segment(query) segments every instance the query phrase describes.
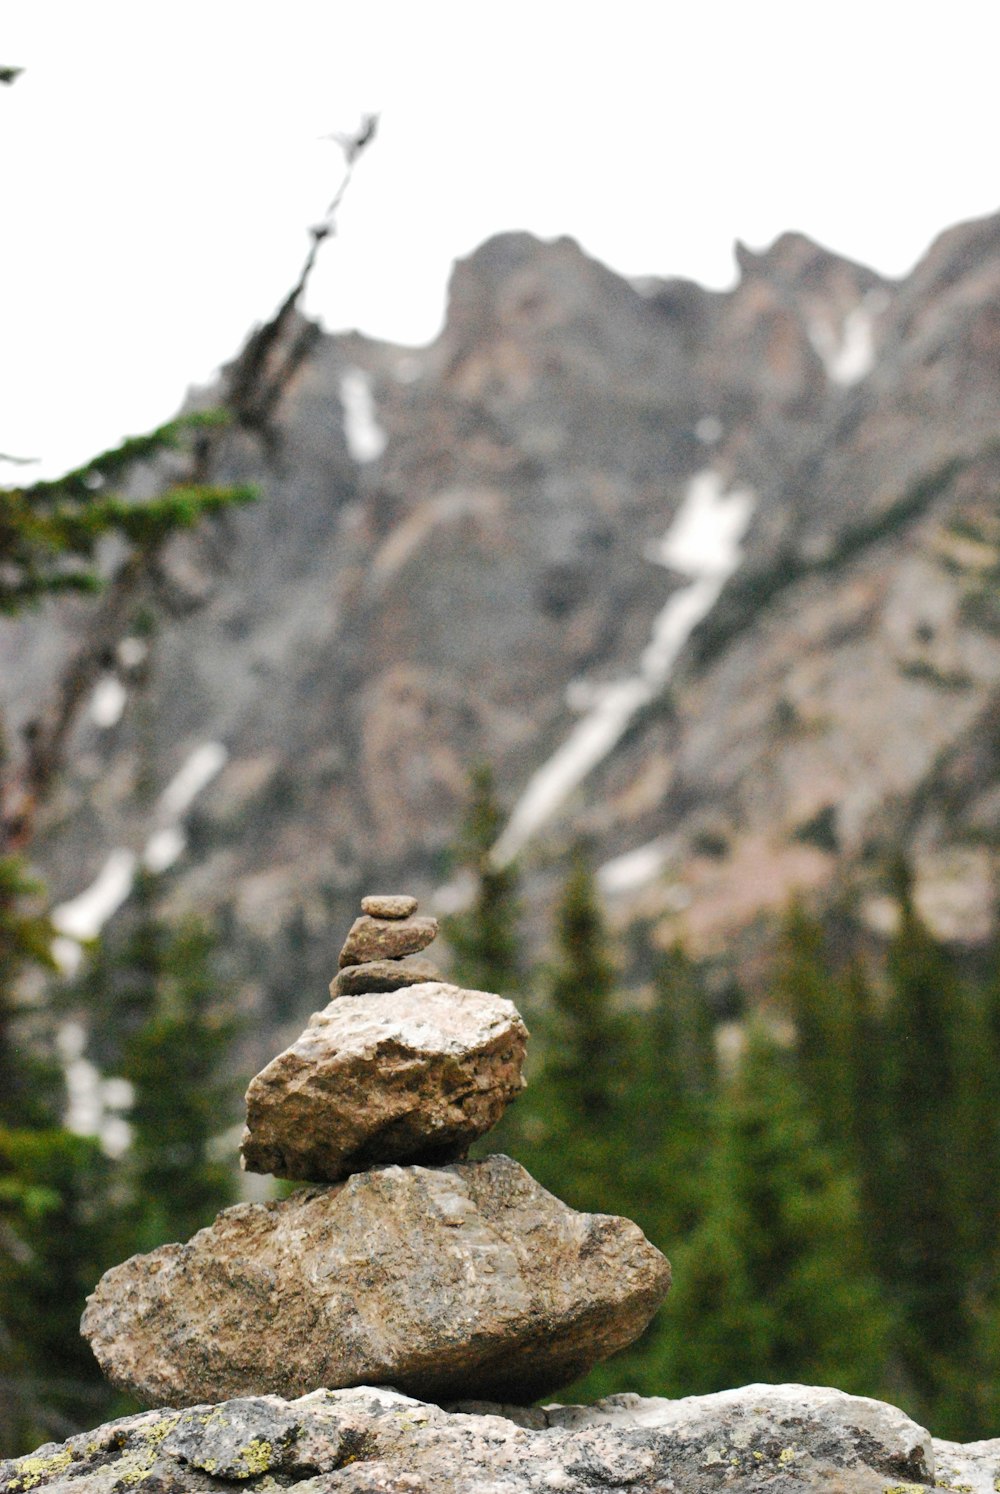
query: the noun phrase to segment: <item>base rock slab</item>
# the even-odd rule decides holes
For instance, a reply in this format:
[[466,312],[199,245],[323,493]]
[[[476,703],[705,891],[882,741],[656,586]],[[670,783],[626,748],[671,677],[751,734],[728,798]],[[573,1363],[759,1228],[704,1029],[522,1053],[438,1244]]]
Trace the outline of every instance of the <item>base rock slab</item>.
[[446,1411],[383,1388],[321,1390],[291,1402],[275,1396],[248,1397],[186,1410],[154,1411],[112,1423],[0,1466],[0,1494],[20,1494],[34,1487],[52,1494],[116,1494],[134,1488],[177,1493],[284,1487],[303,1494],[542,1494],[627,1490],[634,1494],[806,1494],[883,1494],[887,1491],[951,1488],[954,1469],[970,1494],[993,1494],[1000,1471],[1000,1440],[965,1445],[938,1443],[893,1406],[827,1389],[755,1385],[738,1390],[671,1401],[620,1395],[588,1407],[558,1406],[517,1410],[501,1405],[481,1405],[474,1412]]
[[252,1081],[247,1092],[247,1124],[242,1143],[243,1165],[249,1170],[297,1180],[331,1182],[376,1164],[399,1162],[445,1162],[464,1156],[472,1142],[497,1123],[508,1103],[520,1093],[527,1032],[513,1003],[500,997],[439,982],[428,982],[381,994],[334,1001],[313,1017],[296,1043],[273,1059]]
[[568,1382],[638,1337],[667,1293],[670,1265],[630,1220],[575,1212],[538,1185],[523,1168],[503,1155],[441,1168],[389,1166],[354,1175],[339,1186],[303,1190],[282,1201],[231,1207],[189,1241],[133,1258],[107,1272],[88,1301],[81,1328],[108,1378],[144,1403],[181,1406],[249,1394],[296,1396],[320,1388],[382,1383],[427,1400],[506,1399],[524,1404]]

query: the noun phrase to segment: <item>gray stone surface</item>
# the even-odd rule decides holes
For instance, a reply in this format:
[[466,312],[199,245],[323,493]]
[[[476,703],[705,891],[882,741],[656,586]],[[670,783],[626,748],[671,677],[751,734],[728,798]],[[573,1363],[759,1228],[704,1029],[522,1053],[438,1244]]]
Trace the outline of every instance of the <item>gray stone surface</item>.
[[514,1005],[503,997],[430,981],[393,992],[334,1001],[313,1017],[296,1043],[273,1059],[251,1082],[246,1095],[247,1123],[241,1146],[246,1169],[297,1180],[333,1181],[377,1163],[454,1160],[497,1122],[509,1102],[520,1093],[527,1032]]
[[418,905],[416,898],[410,895],[390,894],[368,895],[362,898],[361,907],[364,914],[377,918],[400,919],[406,918],[415,913]]
[[262,1396],[132,1417],[41,1449],[30,1458],[0,1464],[0,1494],[23,1494],[34,1487],[56,1494],[120,1494],[131,1489],[157,1494],[288,1487],[302,1494],[570,1494],[629,1490],[633,1494],[796,1494],[821,1490],[828,1494],[915,1494],[935,1486],[993,1494],[1000,1443],[932,1444],[929,1434],[891,1406],[829,1390],[794,1386],[760,1386],[675,1401],[618,1396],[592,1406],[517,1410],[497,1404],[452,1413],[384,1388],[320,1390],[294,1401]]
[[365,915],[356,919],[349,932],[339,958],[339,968],[351,965],[382,959],[393,959],[420,952],[432,942],[438,931],[438,921],[431,917],[419,917],[379,919]]
[[964,1444],[935,1439],[934,1446],[936,1483],[938,1487],[955,1491],[959,1494],[996,1494],[1000,1489],[1000,1437]]
[[518,1164],[502,1156],[440,1168],[388,1167],[354,1175],[340,1186],[303,1190],[282,1201],[229,1208],[185,1245],[171,1244],[107,1271],[89,1300],[81,1327],[108,1378],[146,1404],[188,1405],[248,1394],[299,1395],[314,1389],[380,1383],[432,1400],[484,1397],[525,1403],[576,1378],[595,1362],[623,1348],[642,1332],[669,1288],[670,1266],[630,1220],[574,1212],[539,1186]]
[[348,966],[341,970],[330,984],[330,993],[333,998],[396,990],[426,981],[440,982],[442,978],[439,970],[431,961],[421,958],[409,960],[379,960]]

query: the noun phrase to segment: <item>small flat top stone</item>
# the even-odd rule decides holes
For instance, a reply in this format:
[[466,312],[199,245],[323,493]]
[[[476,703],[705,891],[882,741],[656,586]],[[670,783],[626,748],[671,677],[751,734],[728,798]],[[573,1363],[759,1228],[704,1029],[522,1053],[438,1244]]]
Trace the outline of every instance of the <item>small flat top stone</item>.
[[416,911],[418,904],[417,899],[411,895],[395,894],[383,894],[381,895],[368,895],[362,898],[361,905],[363,913],[375,918],[401,919],[410,917]]
[[350,930],[339,958],[339,968],[384,959],[398,959],[421,951],[432,942],[438,931],[437,919],[429,917],[418,917],[383,919],[364,915],[356,919]]

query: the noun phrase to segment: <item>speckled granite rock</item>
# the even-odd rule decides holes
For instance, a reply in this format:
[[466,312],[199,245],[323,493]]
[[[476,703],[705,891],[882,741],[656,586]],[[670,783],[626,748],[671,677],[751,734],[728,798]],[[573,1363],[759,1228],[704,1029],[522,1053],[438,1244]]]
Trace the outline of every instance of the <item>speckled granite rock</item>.
[[282,1201],[231,1207],[186,1244],[170,1244],[109,1270],[89,1299],[81,1327],[106,1375],[145,1403],[182,1405],[264,1392],[292,1396],[316,1389],[382,1382],[428,1399],[504,1398],[524,1403],[569,1381],[640,1335],[670,1287],[670,1265],[630,1220],[577,1213],[546,1192],[518,1164],[503,1156],[441,1168],[387,1167],[353,1175],[340,1186],[303,1190]]
[[253,1079],[246,1094],[247,1124],[242,1143],[243,1165],[249,1170],[298,1180],[334,1181],[380,1162],[450,1161],[464,1155],[472,1141],[495,1125],[509,1102],[520,1093],[527,1032],[513,1003],[498,996],[436,982],[332,1003],[311,1018],[300,1038]]
[[993,1494],[1000,1469],[1000,1441],[971,1444],[934,1443],[926,1432],[891,1406],[823,1388],[755,1385],[744,1389],[674,1401],[620,1395],[592,1406],[517,1410],[497,1404],[455,1414],[384,1389],[320,1390],[293,1402],[267,1395],[127,1418],[0,1466],[0,1494],[21,1494],[34,1487],[52,1494],[115,1494],[134,1488],[164,1494],[286,1487],[300,1494],[582,1494],[628,1490],[632,1494],[805,1494],[886,1494],[890,1491],[961,1487],[971,1494]]

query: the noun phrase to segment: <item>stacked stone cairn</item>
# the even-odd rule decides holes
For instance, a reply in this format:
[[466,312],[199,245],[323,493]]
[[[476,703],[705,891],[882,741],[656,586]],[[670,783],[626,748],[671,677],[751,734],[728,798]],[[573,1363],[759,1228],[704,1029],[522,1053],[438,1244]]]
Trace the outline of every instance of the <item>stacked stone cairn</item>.
[[367,897],[344,945],[329,1004],[249,1085],[242,1155],[244,1168],[311,1184],[280,1200],[229,1207],[185,1244],[168,1244],[109,1270],[89,1299],[81,1328],[111,1382],[149,1405],[187,1406],[268,1393],[291,1399],[321,1389],[380,1384],[430,1402],[493,1400],[523,1405],[566,1384],[640,1335],[670,1287],[670,1265],[630,1220],[575,1212],[539,1186],[521,1166],[502,1154],[465,1161],[471,1143],[492,1128],[521,1089],[527,1031],[513,1003],[496,995],[447,984],[420,954],[436,936],[436,919],[418,916],[412,896]]

